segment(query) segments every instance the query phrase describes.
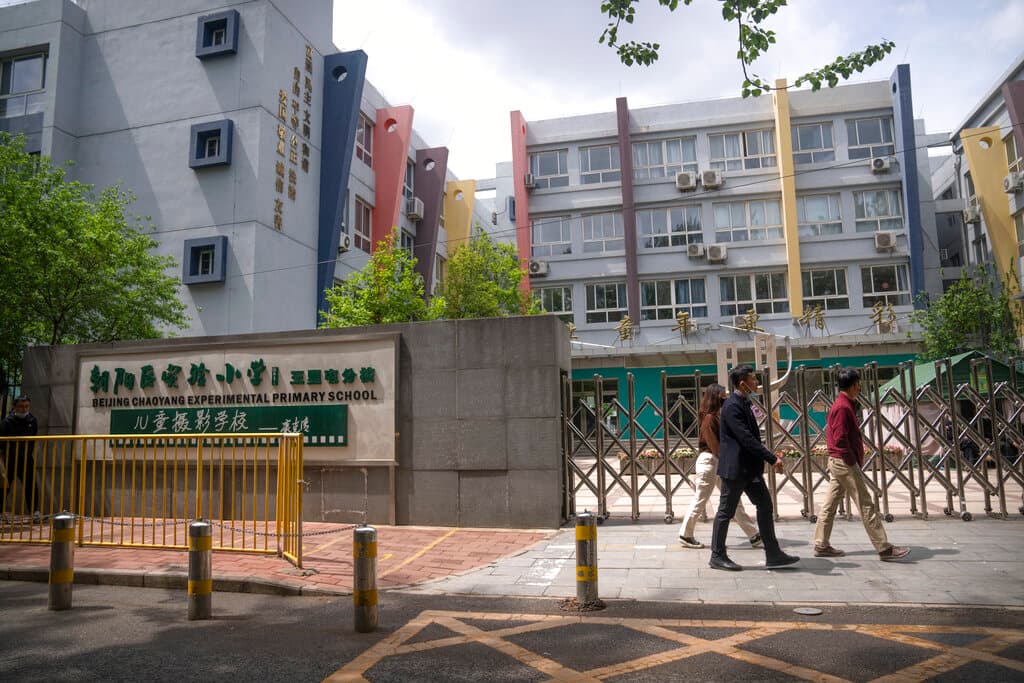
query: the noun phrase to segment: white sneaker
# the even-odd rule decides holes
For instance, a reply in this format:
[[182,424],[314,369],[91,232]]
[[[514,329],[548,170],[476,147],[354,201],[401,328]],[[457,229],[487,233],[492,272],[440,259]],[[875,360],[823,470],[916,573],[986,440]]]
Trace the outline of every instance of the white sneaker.
[[697,549],[701,549],[705,547],[704,545],[692,537],[679,536],[679,540],[680,544],[684,547]]

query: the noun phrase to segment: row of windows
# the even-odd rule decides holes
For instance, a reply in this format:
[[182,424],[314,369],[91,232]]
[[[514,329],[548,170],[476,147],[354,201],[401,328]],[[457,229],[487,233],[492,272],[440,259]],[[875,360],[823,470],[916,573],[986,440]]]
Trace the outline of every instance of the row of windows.
[[[773,128],[708,135],[710,168],[726,171],[754,170],[775,167],[777,163]],[[697,137],[691,136],[652,141],[633,142],[632,147],[634,180],[673,178],[681,171],[697,171]],[[887,116],[846,121],[848,156],[850,160],[892,155],[894,151],[892,119]],[[832,121],[792,126],[793,158],[795,164],[834,162],[836,158]],[[580,180],[582,184],[617,182],[622,178],[618,144],[607,144],[579,148]],[[530,154],[530,172],[534,178],[535,187],[541,189],[569,186],[568,149],[537,152]]]
[[[714,203],[712,207],[712,226],[714,230],[714,241],[719,243],[781,239],[783,235],[780,199],[755,200]],[[647,249],[683,246],[704,241],[702,214],[700,205],[636,210],[636,228],[639,247]],[[904,229],[900,191],[888,189],[853,192],[857,232]],[[843,230],[839,194],[803,195],[797,198],[798,231],[801,238],[841,234]],[[605,212],[580,216],[584,253],[599,253],[625,250],[623,214],[619,212]],[[572,254],[572,217],[556,216],[532,220],[532,255],[538,258]]]
[[[719,276],[719,315],[724,316],[742,315],[753,309],[759,314],[790,313],[785,272],[763,273]],[[640,283],[640,308],[642,320],[672,320],[679,312],[686,312],[693,318],[708,318],[709,314],[705,277],[644,281]],[[912,303],[906,264],[861,266],[862,302],[863,308],[871,308],[877,303],[903,305]],[[846,268],[804,270],[801,274],[804,303],[809,306],[821,305],[824,310],[846,310],[850,308]],[[627,312],[626,286],[624,281],[586,284],[585,323],[607,323],[619,321]],[[545,312],[562,314],[564,319],[571,322],[573,313],[572,286],[558,286],[533,290]]]

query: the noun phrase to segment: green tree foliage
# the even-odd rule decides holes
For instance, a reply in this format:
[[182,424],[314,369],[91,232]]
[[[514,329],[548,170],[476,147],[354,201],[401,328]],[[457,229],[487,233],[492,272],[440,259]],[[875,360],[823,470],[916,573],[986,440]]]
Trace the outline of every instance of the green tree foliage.
[[65,169],[53,165],[50,159],[25,153],[23,139],[0,134],[0,337],[0,359],[17,365],[25,344],[63,344],[163,337],[164,330],[182,327],[188,320],[178,296],[179,280],[166,274],[176,268],[174,257],[153,255],[157,242],[143,231],[142,219],[125,214],[134,197],[116,186],[95,194],[91,186],[67,180]]
[[512,315],[533,314],[539,312],[537,303],[529,294],[520,289],[522,278],[526,276],[514,247],[508,244],[496,244],[486,232],[477,225],[469,242],[458,247],[449,259],[447,275],[431,305],[431,317],[454,319],[467,318],[502,317]]
[[366,266],[326,292],[328,311],[321,311],[322,327],[333,328],[415,321],[427,318],[427,308],[424,298],[424,285],[422,277],[415,271],[416,259],[410,252],[397,246],[397,228],[383,241],[379,242]]
[[[757,74],[748,73],[748,68],[776,42],[775,32],[761,27],[761,24],[787,4],[787,0],[720,0],[723,20],[737,23],[738,46],[737,57],[741,64],[744,76],[742,87],[742,97],[758,96],[775,88]],[[618,30],[623,22],[631,25],[635,19],[637,0],[606,0],[601,3],[601,12],[609,18],[609,22],[599,38],[599,42],[616,50],[621,61],[628,66],[635,64],[649,66],[659,58],[660,43],[636,41],[619,42]],[[880,43],[868,46],[861,51],[838,57],[830,63],[795,78],[794,88],[809,82],[813,91],[819,90],[823,83],[833,88],[840,79],[846,79],[883,59],[895,46],[894,42],[883,39]],[[658,0],[660,5],[675,12],[681,0]],[[682,0],[682,4],[689,6],[693,0]]]
[[999,287],[990,271],[984,269],[976,281],[965,274],[937,300],[925,302],[927,307],[914,313],[912,318],[922,328],[925,351],[919,355],[922,360],[934,360],[973,350],[985,352],[1002,359],[1018,354],[1018,340],[1021,328],[1019,305],[1012,297],[1013,272],[1009,275],[1004,286]]

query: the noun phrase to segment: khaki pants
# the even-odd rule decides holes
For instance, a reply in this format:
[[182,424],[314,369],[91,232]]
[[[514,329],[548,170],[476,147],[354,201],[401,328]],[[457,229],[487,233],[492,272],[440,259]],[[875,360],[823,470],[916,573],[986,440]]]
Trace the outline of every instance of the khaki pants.
[[815,531],[814,544],[817,549],[830,546],[830,536],[838,506],[844,495],[849,494],[859,510],[865,530],[876,550],[880,553],[892,547],[888,540],[878,511],[866,486],[862,470],[856,466],[849,466],[839,458],[829,457],[828,466],[831,477],[830,485],[819,513]]
[[[710,497],[715,486],[720,486],[720,480],[716,473],[717,465],[717,458],[708,452],[701,452],[696,462],[695,471],[696,476],[694,497],[684,518],[679,532],[679,536],[692,537],[700,510],[704,508]],[[758,532],[757,526],[740,504],[736,508],[734,519],[741,527],[748,538],[753,538]]]

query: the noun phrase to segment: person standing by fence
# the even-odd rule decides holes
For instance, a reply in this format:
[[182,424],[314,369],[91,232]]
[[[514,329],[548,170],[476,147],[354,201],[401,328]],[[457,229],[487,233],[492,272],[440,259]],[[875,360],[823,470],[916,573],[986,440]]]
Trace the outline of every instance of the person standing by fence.
[[[7,480],[7,487],[3,489],[3,495],[0,513],[7,514],[7,492],[10,491],[16,478],[22,480],[23,492],[22,501],[23,511],[29,514],[37,510],[38,500],[35,482],[35,463],[33,455],[34,445],[30,440],[5,442],[2,446],[4,467]],[[36,418],[31,414],[29,397],[20,396],[15,399],[12,412],[0,421],[0,437],[15,437],[36,436],[38,432],[38,424]]]
[[845,552],[830,545],[830,537],[838,505],[845,495],[851,495],[860,512],[864,528],[882,560],[897,560],[910,553],[910,548],[893,546],[889,542],[878,511],[868,491],[862,470],[864,454],[863,441],[855,411],[856,401],[861,389],[859,374],[856,369],[843,369],[838,372],[837,384],[839,392],[826,418],[826,440],[829,453],[828,465],[830,482],[816,525],[814,540],[814,556],[819,557],[843,557]]
[[[715,383],[710,385],[704,392],[698,414],[699,426],[699,454],[695,468],[695,488],[694,497],[682,522],[679,533],[679,539],[681,546],[689,548],[704,548],[705,546],[693,537],[699,511],[703,510],[715,486],[720,486],[720,481],[716,473],[718,464],[720,419],[720,410],[726,396],[726,390],[723,385]],[[751,546],[757,548],[763,543],[754,522],[739,503],[736,509],[734,519],[741,527],[749,539]]]

